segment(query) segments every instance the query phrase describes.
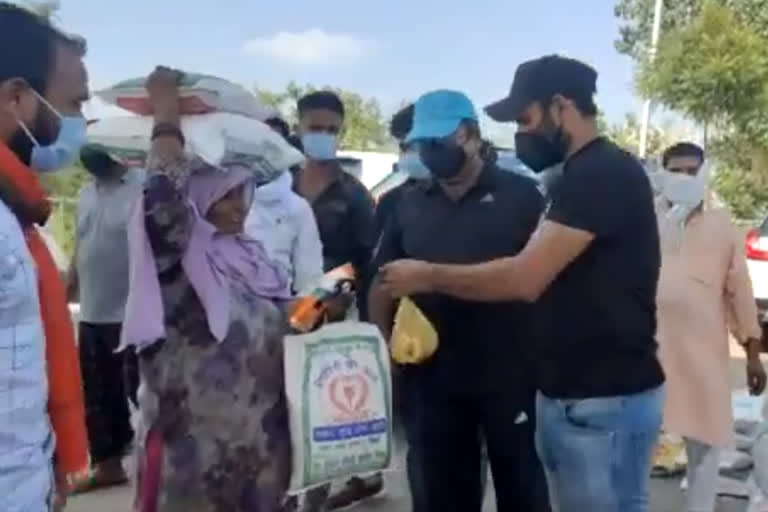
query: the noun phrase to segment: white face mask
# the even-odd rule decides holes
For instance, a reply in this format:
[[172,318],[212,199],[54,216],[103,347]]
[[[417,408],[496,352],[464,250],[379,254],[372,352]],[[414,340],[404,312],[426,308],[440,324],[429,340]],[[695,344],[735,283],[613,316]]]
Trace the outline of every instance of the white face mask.
[[670,172],[665,170],[660,172],[660,183],[661,193],[665,199],[674,205],[685,207],[691,209],[699,206],[704,200],[707,186],[705,172],[702,168],[696,176]]

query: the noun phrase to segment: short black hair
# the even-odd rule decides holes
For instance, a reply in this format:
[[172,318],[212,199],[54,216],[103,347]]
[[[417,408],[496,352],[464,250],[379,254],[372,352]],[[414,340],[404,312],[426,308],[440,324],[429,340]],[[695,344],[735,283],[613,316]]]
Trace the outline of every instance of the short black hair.
[[668,167],[667,166],[670,159],[678,157],[693,157],[698,158],[702,163],[705,158],[705,153],[702,147],[694,143],[688,142],[681,142],[667,148],[663,153],[662,162],[664,168]]
[[482,142],[482,134],[478,120],[470,119],[466,119],[461,121],[460,126],[464,126],[468,136],[474,138],[480,139]]
[[594,100],[594,93],[575,93],[569,95],[568,98],[573,101],[573,102],[582,115],[588,117],[596,117],[598,113],[598,108]]
[[265,125],[266,124],[277,131],[279,133],[286,139],[290,136],[290,127],[286,121],[279,117],[275,116],[270,118],[265,121]]
[[399,141],[403,141],[411,130],[412,129],[415,106],[412,103],[397,112],[392,118],[390,124],[390,135],[395,139]]
[[21,7],[5,2],[0,2],[0,48],[4,49],[0,54],[0,82],[15,78],[22,78],[36,91],[42,95],[46,92],[51,71],[53,67],[57,45],[63,44],[85,56],[86,44],[84,39],[66,34],[53,27],[46,18]]
[[293,146],[296,149],[303,153],[303,144],[300,137],[295,134],[293,134],[288,137],[287,138],[287,142]]
[[300,98],[297,103],[297,108],[299,117],[303,116],[307,111],[314,110],[326,110],[339,114],[343,119],[345,116],[345,109],[342,101],[339,96],[334,91],[324,90],[309,93]]
[[[594,100],[594,93],[585,91],[583,92],[556,93],[573,102],[579,112],[586,117],[597,117],[599,110]],[[545,101],[540,102],[545,109],[550,106],[554,97],[553,97]]]

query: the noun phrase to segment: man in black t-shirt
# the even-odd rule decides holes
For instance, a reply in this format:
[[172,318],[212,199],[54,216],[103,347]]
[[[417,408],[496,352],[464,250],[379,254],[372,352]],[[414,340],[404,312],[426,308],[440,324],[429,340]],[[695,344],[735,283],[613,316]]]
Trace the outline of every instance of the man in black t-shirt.
[[[294,191],[309,202],[315,215],[323,248],[323,267],[326,272],[348,263],[352,265],[359,283],[364,282],[374,245],[374,203],[368,191],[358,179],[344,171],[338,163],[337,151],[345,120],[345,107],[338,95],[331,91],[315,91],[304,96],[296,103],[299,119],[298,133],[306,161],[303,167],[294,172]],[[302,512],[318,512],[346,507],[360,500],[377,495],[383,491],[384,482],[381,473],[369,476],[351,478],[341,490],[329,498],[330,486],[321,486],[307,492]],[[348,315],[353,302],[346,297],[341,297],[331,302],[329,316],[333,321],[343,319]],[[365,310],[366,300],[359,300],[363,293],[357,292],[358,316],[364,320],[367,315]]]
[[564,170],[545,219],[521,254],[476,265],[441,265],[412,260],[395,261],[382,269],[378,280],[394,296],[439,293],[470,300],[501,301],[520,299],[536,303],[537,331],[534,342],[539,356],[539,394],[537,400],[537,442],[557,511],[563,512],[642,511],[648,510],[650,461],[661,423],[664,394],[664,376],[656,355],[656,292],[660,263],[659,241],[650,181],[637,160],[598,134],[594,101],[597,73],[582,62],[551,55],[521,64],[516,73],[509,97],[485,109],[498,122],[517,122],[516,151],[521,160],[536,172],[564,161]]
[[[421,477],[422,504],[413,503],[418,512],[478,512],[482,509],[481,446],[484,440],[493,475],[498,511],[549,512],[545,477],[535,452],[534,435],[535,376],[529,355],[531,306],[518,300],[495,303],[457,299],[438,293],[424,293],[410,297],[434,326],[439,336],[439,349],[427,360],[401,366],[409,443],[417,449],[417,476]],[[484,158],[483,144],[474,107],[464,93],[442,90],[426,94],[416,103],[413,127],[405,142],[413,144],[414,155],[428,168],[432,177],[407,189],[387,223],[374,256],[373,268],[404,257],[444,263],[475,262],[517,254],[529,240],[543,212],[543,198],[532,180],[502,170]],[[396,302],[375,283],[369,295],[371,317],[386,335],[390,334]]]

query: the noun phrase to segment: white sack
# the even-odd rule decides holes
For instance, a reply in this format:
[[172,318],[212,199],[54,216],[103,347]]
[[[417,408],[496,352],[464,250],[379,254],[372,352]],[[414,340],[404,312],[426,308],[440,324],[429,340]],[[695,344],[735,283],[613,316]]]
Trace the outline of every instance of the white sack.
[[[219,112],[208,114],[181,117],[181,128],[186,140],[186,151],[198,156],[211,165],[222,167],[234,164],[240,164],[268,173],[281,172],[304,162],[304,156],[267,125],[259,121],[235,114]],[[151,145],[150,138],[154,123],[153,118],[129,116],[103,119],[90,125],[88,129],[89,143],[99,144],[112,156],[127,164],[140,166],[144,163]]]
[[311,333],[286,337],[284,344],[285,385],[288,402],[293,455],[293,470],[289,492],[294,493],[338,479],[345,479],[352,476],[390,469],[393,461],[392,404],[392,390],[389,355],[386,344],[378,329],[370,324],[350,321],[326,325]]

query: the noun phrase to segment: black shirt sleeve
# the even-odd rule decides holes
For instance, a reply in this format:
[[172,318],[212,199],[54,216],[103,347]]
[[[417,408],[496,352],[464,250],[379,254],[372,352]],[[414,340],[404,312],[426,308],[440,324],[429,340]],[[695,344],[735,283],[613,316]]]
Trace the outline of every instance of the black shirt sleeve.
[[400,191],[399,187],[387,192],[380,197],[375,209],[375,238],[377,241],[383,232],[388,220],[393,213],[399,198]]
[[370,262],[376,240],[374,212],[374,204],[371,198],[364,193],[358,193],[354,201],[352,202],[350,211],[353,234],[356,245],[354,252],[352,262],[358,275],[363,275]]
[[371,275],[377,273],[380,268],[390,262],[406,257],[402,242],[402,230],[400,221],[396,211],[392,213],[388,218],[384,228],[376,246],[371,266]]
[[525,180],[523,190],[523,203],[526,207],[521,209],[521,224],[531,236],[537,228],[544,212],[545,205],[545,201],[544,197],[539,189],[533,181],[526,178],[522,178]]
[[614,164],[595,162],[595,158],[589,161],[578,162],[578,167],[573,166],[569,167],[559,183],[546,218],[551,221],[576,229],[588,232],[597,237],[614,236],[622,226],[623,214],[631,201],[632,193],[632,184],[621,181],[622,170],[615,167],[623,165],[616,158]]
[[357,276],[357,305],[360,319],[364,321],[368,320],[367,303],[367,295],[370,272],[369,268],[376,240],[376,233],[374,213],[374,202],[365,189],[358,191],[350,206],[351,223],[355,245],[353,252],[352,264]]

